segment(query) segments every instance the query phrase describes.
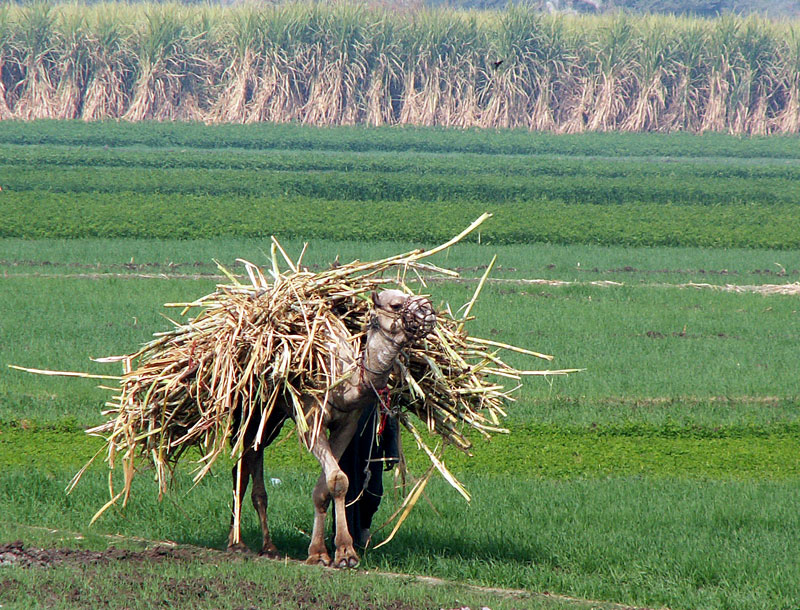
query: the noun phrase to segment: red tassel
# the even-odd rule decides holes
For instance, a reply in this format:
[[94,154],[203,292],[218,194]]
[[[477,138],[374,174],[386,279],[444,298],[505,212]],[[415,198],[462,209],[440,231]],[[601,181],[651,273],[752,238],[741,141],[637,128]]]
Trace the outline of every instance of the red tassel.
[[390,413],[390,392],[388,387],[385,387],[377,391],[380,404],[380,419],[377,434],[381,436],[385,428],[387,415]]

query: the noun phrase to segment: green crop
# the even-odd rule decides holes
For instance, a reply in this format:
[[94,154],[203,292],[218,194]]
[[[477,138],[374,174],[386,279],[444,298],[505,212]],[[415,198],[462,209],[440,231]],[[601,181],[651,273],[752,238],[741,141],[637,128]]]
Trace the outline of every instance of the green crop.
[[[497,244],[527,243],[651,245],[794,249],[800,244],[796,188],[800,173],[796,149],[787,148],[788,138],[742,140],[722,136],[585,134],[560,140],[550,136],[504,132],[489,140],[482,132],[450,132],[439,130],[336,129],[336,142],[330,130],[293,126],[254,126],[265,138],[253,149],[252,134],[231,127],[147,124],[83,124],[88,148],[76,144],[71,123],[35,123],[23,132],[12,122],[0,126],[0,143],[1,236],[37,238],[129,237],[142,238],[267,237],[333,239],[392,239],[434,242],[443,241],[485,210],[496,216],[482,231],[480,239]],[[376,147],[378,152],[361,152],[355,141]],[[650,156],[660,146],[676,156]],[[604,156],[587,155],[605,144]]]
[[142,124],[112,121],[91,122],[42,120],[33,122],[9,120],[0,123],[0,143],[25,145],[46,144],[84,147],[108,147],[107,154],[114,155],[114,147],[142,147],[168,149],[173,154],[194,149],[237,149],[275,151],[286,150],[368,152],[408,152],[575,156],[582,157],[650,157],[766,159],[798,159],[797,136],[781,135],[743,137],[717,133],[692,134],[682,133],[659,134],[613,133],[555,134],[518,129],[489,130],[402,126],[389,127],[335,126],[323,128],[293,124],[262,123],[250,125],[209,125],[191,122],[146,122]]

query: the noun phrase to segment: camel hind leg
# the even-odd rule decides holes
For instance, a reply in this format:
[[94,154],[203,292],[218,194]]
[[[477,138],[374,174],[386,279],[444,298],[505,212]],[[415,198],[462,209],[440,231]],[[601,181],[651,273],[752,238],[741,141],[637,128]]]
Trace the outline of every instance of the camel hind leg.
[[241,539],[241,523],[236,520],[235,509],[238,502],[240,514],[248,483],[252,477],[253,485],[251,495],[253,505],[258,515],[262,532],[262,546],[259,554],[274,558],[279,556],[278,550],[273,543],[269,531],[267,513],[268,502],[263,473],[263,451],[247,450],[238,464],[232,468],[234,504],[231,517],[231,527],[228,538],[227,549],[234,552],[249,552],[249,549]]
[[272,558],[279,558],[279,551],[272,541],[269,530],[267,515],[268,499],[265,486],[263,467],[263,450],[256,452],[252,461],[251,474],[253,481],[253,486],[251,496],[253,504],[259,517],[262,533],[262,546],[259,554]]
[[249,552],[248,548],[241,539],[241,524],[236,519],[236,505],[241,513],[249,479],[252,478],[253,482],[251,497],[254,507],[258,515],[262,531],[262,543],[260,554],[273,558],[278,557],[278,551],[271,539],[268,524],[267,514],[268,500],[264,480],[263,459],[264,449],[277,438],[287,417],[283,410],[273,410],[270,414],[262,435],[262,440],[257,449],[252,448],[259,429],[257,420],[245,431],[245,446],[248,447],[232,470],[234,506],[232,512],[227,547],[229,551]]
[[231,518],[231,524],[227,544],[227,550],[233,552],[249,552],[249,549],[241,538],[241,523],[236,517],[236,507],[239,506],[239,514],[241,514],[242,501],[245,495],[251,473],[250,466],[250,461],[247,457],[247,452],[232,469],[233,489],[233,504]]

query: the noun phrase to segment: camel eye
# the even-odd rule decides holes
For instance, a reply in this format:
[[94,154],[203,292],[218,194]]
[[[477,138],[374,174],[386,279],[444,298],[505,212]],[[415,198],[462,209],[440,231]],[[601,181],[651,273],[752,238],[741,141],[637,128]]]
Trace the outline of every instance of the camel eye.
[[390,305],[391,309],[395,311],[399,311],[402,307],[402,303],[394,303]]

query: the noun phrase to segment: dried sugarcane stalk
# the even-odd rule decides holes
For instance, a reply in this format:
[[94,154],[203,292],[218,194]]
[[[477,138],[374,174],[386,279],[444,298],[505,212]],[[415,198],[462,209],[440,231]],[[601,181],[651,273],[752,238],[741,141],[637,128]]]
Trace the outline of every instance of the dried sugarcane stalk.
[[[449,275],[456,273],[420,261],[457,243],[489,217],[486,213],[458,235],[435,249],[414,251],[373,262],[355,262],[318,273],[309,272],[291,258],[273,237],[271,268],[266,271],[244,260],[247,281],[242,281],[220,266],[231,283],[219,285],[214,292],[190,302],[166,304],[183,311],[200,310],[195,316],[161,333],[135,353],[100,360],[106,362],[122,361],[124,370],[122,377],[103,376],[120,382],[104,413],[109,420],[87,431],[105,438],[108,465],[112,473],[118,456],[123,455],[124,488],[116,494],[109,478],[110,501],[99,511],[95,518],[121,498],[127,501],[133,476],[142,457],[154,467],[160,495],[166,491],[169,478],[187,447],[198,447],[202,453],[195,476],[195,483],[208,473],[218,457],[227,451],[235,461],[246,451],[244,433],[250,421],[258,421],[261,432],[279,399],[294,407],[293,419],[308,449],[321,431],[321,415],[330,391],[356,371],[356,366],[334,375],[332,336],[344,336],[360,349],[372,291],[388,284],[410,292],[405,281],[408,272],[435,271]],[[451,445],[469,454],[472,444],[467,435],[471,430],[484,437],[509,431],[499,425],[518,385],[508,390],[500,381],[534,374],[561,375],[574,370],[523,371],[508,365],[498,354],[505,349],[548,360],[551,356],[467,335],[463,325],[484,284],[482,280],[461,318],[456,318],[449,310],[438,313],[435,328],[411,346],[390,379],[392,406],[400,421],[444,478],[468,500],[469,494],[446,467],[440,450],[430,449],[412,421],[412,414],[442,441],[441,446]],[[301,405],[300,397],[313,396],[317,407],[308,414]],[[71,490],[86,470],[84,466],[67,488]]]

